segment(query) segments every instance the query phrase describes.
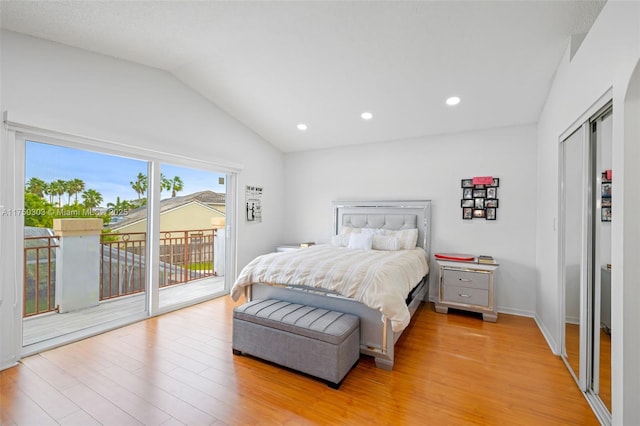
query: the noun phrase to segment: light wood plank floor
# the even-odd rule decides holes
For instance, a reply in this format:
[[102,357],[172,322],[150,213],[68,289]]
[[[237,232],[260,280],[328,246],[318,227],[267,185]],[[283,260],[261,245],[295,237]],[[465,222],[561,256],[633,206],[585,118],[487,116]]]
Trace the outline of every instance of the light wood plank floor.
[[[603,403],[607,408],[610,413],[612,409],[611,388],[611,335],[606,333],[600,328],[600,346],[599,357],[600,364],[599,377],[599,396]],[[566,349],[568,361],[575,373],[579,371],[580,327],[576,324],[571,324],[567,323],[565,326]]]
[[231,349],[231,312],[235,304],[227,296],[154,318],[24,359],[19,365],[0,373],[0,421],[1,425],[94,424],[129,425],[272,424],[515,425],[588,425],[599,424],[560,358],[552,355],[533,319],[501,314],[497,323],[487,323],[472,315],[460,313],[436,314],[431,303],[422,305],[397,346],[395,369],[391,372],[376,369],[372,358],[364,356],[337,391],[314,379],[246,356],[233,356]]

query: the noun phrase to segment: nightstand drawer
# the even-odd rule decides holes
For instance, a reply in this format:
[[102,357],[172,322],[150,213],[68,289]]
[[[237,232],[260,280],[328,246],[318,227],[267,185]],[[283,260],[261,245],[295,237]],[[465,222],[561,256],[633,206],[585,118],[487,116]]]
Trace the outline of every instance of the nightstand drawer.
[[462,287],[472,289],[488,290],[489,286],[490,274],[485,272],[480,272],[459,270],[443,269],[443,285],[445,288],[449,286]]
[[443,302],[451,302],[468,304],[472,305],[489,306],[489,291],[483,289],[463,287],[452,285],[445,285],[443,289]]

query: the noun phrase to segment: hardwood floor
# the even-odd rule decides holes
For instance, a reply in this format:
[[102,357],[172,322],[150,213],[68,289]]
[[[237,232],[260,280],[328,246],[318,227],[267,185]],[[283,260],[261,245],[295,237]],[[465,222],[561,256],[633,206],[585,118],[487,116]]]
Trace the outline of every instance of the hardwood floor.
[[[599,330],[600,339],[599,360],[600,364],[599,373],[599,390],[598,395],[609,412],[612,410],[611,387],[611,336],[601,328]],[[565,327],[566,351],[569,364],[571,365],[575,372],[579,372],[579,366],[580,330],[578,325],[566,323]]]
[[611,385],[611,336],[609,333],[605,333],[601,327],[600,332],[600,369],[599,373],[600,387],[599,395],[602,401],[609,411],[612,412]]
[[423,304],[397,346],[395,369],[391,372],[376,369],[372,358],[364,357],[337,391],[314,379],[250,357],[231,355],[231,314],[234,304],[229,297],[224,297],[23,359],[19,365],[0,373],[0,425],[95,424],[125,425],[280,424],[506,425],[594,425],[598,422],[560,358],[552,355],[533,319],[501,314],[497,323],[486,323],[474,315],[455,312],[446,315],[434,313],[433,304]]

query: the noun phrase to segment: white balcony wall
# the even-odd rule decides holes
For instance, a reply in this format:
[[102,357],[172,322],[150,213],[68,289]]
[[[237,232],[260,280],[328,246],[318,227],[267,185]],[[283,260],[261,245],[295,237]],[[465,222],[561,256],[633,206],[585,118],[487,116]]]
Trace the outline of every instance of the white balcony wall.
[[56,304],[59,308],[59,312],[63,313],[95,306],[99,304],[100,284],[100,234],[103,226],[102,219],[87,219],[73,218],[71,219],[54,219],[54,229],[55,235],[60,236],[56,256],[55,280],[56,288],[55,294],[56,298]]

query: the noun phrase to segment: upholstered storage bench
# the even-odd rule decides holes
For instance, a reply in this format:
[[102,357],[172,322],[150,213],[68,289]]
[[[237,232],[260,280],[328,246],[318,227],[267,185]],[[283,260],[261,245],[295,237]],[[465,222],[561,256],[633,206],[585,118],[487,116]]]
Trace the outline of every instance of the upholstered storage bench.
[[253,300],[233,310],[233,339],[232,346],[234,354],[239,355],[244,353],[323,379],[333,388],[337,389],[348,372],[358,362],[360,353],[359,318],[353,315],[273,299]]

